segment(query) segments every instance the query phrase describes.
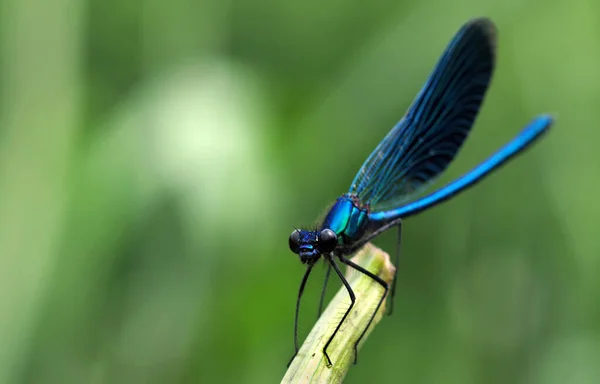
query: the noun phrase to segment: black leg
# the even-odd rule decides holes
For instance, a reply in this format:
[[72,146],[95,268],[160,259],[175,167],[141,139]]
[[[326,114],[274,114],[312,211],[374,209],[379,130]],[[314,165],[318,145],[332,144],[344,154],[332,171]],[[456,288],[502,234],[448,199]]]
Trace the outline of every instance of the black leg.
[[288,368],[291,363],[297,354],[299,350],[298,343],[298,321],[299,309],[302,295],[307,281],[311,271],[314,265],[308,265],[307,269],[305,273],[301,282],[297,299],[295,315],[294,326],[294,345],[295,351],[292,357],[288,363]]
[[381,285],[384,289],[384,293],[378,303],[376,308],[372,314],[367,325],[357,340],[354,345],[354,349],[355,355],[354,364],[358,363],[357,362],[357,349],[358,345],[370,326],[372,322],[380,307],[387,295],[388,289],[388,285],[383,279],[360,266],[349,260],[344,258],[343,256],[339,256],[340,260],[345,264],[353,268],[369,277],[374,280]]
[[329,254],[326,258],[333,268],[347,290],[351,299],[351,303],[349,307],[346,311],[341,320],[338,324],[335,330],[326,343],[323,349],[323,352],[326,358],[326,363],[328,367],[332,367],[332,363],[330,358],[326,351],[335,336],[351,310],[354,305],[355,301],[355,295],[350,285],[336,264],[334,259]]
[[394,263],[395,271],[394,276],[392,284],[391,294],[390,307],[388,315],[392,315],[394,304],[394,299],[396,290],[398,270],[399,266],[400,259],[401,247],[402,224],[401,221],[398,225],[397,245],[396,250],[395,265]]
[[326,292],[328,281],[331,271],[331,264],[327,262],[327,269],[320,299],[318,311],[318,318],[321,315],[323,307],[324,299]]

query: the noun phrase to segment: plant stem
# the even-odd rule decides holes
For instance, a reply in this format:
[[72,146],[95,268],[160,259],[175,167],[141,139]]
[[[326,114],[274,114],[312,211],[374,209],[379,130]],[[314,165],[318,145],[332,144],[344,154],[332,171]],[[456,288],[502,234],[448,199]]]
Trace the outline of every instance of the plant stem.
[[[340,383],[354,361],[354,344],[366,326],[374,309],[379,301],[384,290],[377,282],[352,268],[347,268],[346,277],[356,296],[355,305],[331,343],[327,351],[333,362],[332,368],[328,368],[323,353],[323,348],[328,339],[333,333],[343,314],[349,306],[350,300],[347,290],[342,286],[314,326],[283,378],[282,383],[318,382],[323,383]],[[371,244],[366,244],[351,260],[380,277],[390,285],[393,279],[395,268],[391,263],[388,254]],[[360,349],[374,327],[381,319],[386,310],[384,301],[358,348]]]

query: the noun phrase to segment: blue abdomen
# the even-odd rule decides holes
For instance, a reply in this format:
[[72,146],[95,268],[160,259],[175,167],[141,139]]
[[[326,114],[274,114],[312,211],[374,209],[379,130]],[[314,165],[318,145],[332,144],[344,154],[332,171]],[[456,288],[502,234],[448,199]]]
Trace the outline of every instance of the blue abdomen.
[[368,209],[365,207],[361,207],[357,199],[349,195],[342,195],[332,207],[323,221],[322,228],[329,228],[335,232],[339,237],[341,242],[345,243],[349,243],[362,237],[365,231],[368,221]]

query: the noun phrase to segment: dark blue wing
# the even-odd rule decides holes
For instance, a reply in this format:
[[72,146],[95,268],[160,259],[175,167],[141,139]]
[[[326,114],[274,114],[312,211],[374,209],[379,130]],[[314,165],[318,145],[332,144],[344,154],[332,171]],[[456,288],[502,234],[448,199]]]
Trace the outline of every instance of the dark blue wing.
[[492,77],[495,63],[496,30],[491,20],[483,18],[470,21],[460,29],[449,44],[426,83],[419,93],[406,114],[382,141],[365,162],[352,183],[349,193],[357,195],[363,203],[370,203],[373,210],[385,209],[406,200],[434,180],[451,162],[464,142],[475,120]]

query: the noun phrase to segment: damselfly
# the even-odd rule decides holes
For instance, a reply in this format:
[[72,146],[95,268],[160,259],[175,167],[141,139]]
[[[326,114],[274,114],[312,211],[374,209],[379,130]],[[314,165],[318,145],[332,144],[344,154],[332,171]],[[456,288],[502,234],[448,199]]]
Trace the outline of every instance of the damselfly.
[[[295,356],[298,352],[298,311],[303,290],[314,265],[322,256],[327,262],[326,282],[332,268],[348,291],[351,303],[322,350],[329,367],[332,362],[326,350],[350,312],[355,302],[355,295],[336,263],[336,259],[375,280],[383,289],[382,296],[366,327],[354,344],[355,364],[357,360],[357,346],[367,330],[388,292],[388,284],[380,278],[347,258],[381,233],[394,226],[398,226],[398,250],[396,254],[396,267],[398,263],[402,220],[440,203],[472,186],[530,146],[548,130],[553,120],[550,116],[542,115],[534,119],[514,138],[490,157],[461,177],[428,195],[415,199],[416,194],[438,177],[454,158],[468,135],[478,113],[491,80],[495,64],[496,30],[492,21],[485,17],[467,22],[452,39],[423,87],[405,115],[387,135],[367,159],[357,174],[347,193],[338,198],[316,230],[294,230],[289,239],[289,247],[307,267],[298,294],[294,327]],[[393,298],[397,281],[394,277],[391,289]],[[322,310],[324,287],[319,312]]]

